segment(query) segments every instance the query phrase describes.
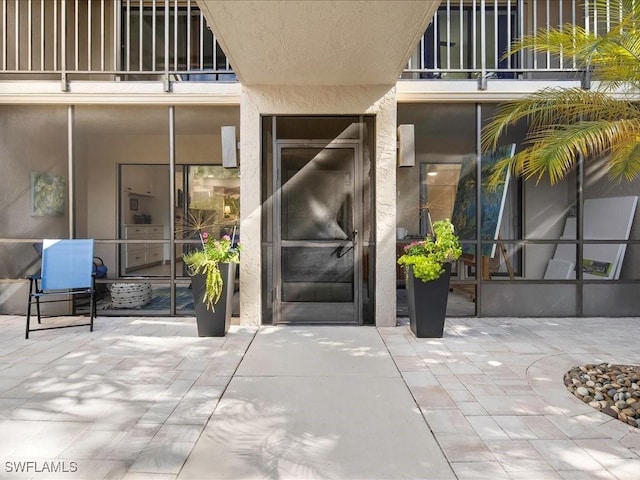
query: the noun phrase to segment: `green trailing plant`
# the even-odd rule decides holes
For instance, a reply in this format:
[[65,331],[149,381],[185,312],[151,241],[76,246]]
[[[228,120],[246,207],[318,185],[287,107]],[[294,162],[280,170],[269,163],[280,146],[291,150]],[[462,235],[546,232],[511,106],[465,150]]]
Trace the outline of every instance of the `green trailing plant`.
[[228,235],[223,236],[220,240],[211,239],[209,233],[202,230],[206,225],[197,219],[192,219],[196,232],[201,244],[201,248],[190,252],[183,255],[183,260],[187,267],[190,276],[201,274],[205,275],[206,280],[205,285],[205,291],[203,300],[209,309],[213,311],[215,305],[219,300],[222,292],[224,281],[220,269],[220,264],[227,263],[239,263],[239,258],[241,247],[238,243],[234,243],[232,238]]
[[491,181],[503,178],[504,169],[509,169],[515,174],[539,180],[547,176],[552,184],[562,180],[576,165],[581,157],[587,161],[605,159],[610,179],[633,181],[640,173],[640,43],[640,2],[633,0],[590,0],[587,5],[610,24],[608,31],[582,28],[572,24],[567,24],[558,29],[542,29],[515,42],[507,56],[527,50],[538,53],[548,53],[562,63],[569,62],[584,71],[583,88],[548,88],[502,105],[497,110],[490,123],[483,128],[482,137],[483,149],[489,151],[495,149],[507,129],[523,121],[528,123],[528,135],[520,151],[513,157],[497,163]]
[[455,261],[461,256],[462,252],[458,237],[455,233],[453,224],[447,219],[439,221],[433,222],[433,235],[427,235],[425,240],[410,243],[404,247],[404,253],[398,258],[398,263],[406,268],[412,267],[414,276],[424,282],[426,282],[438,279],[444,272],[444,264]]

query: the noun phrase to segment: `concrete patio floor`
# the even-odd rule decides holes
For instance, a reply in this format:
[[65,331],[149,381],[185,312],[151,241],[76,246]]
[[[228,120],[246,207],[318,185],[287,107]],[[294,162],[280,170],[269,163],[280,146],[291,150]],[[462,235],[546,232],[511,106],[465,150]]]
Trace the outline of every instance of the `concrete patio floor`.
[[562,374],[578,364],[602,362],[640,364],[640,352],[635,341],[640,331],[637,318],[558,319],[448,318],[444,339],[415,339],[402,317],[398,327],[234,327],[226,338],[197,338],[193,318],[98,317],[94,333],[86,327],[32,333],[30,340],[24,340],[24,317],[0,315],[0,478],[146,479],[265,478],[585,479],[640,479],[640,431],[592,409],[565,391]]

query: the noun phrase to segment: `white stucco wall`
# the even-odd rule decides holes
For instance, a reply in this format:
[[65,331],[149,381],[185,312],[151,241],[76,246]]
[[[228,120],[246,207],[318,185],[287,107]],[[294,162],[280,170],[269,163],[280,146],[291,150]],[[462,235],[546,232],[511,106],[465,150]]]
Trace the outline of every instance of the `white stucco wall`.
[[395,87],[380,86],[325,87],[266,86],[243,86],[241,98],[240,118],[241,216],[241,225],[243,249],[243,260],[240,265],[241,290],[240,295],[241,324],[258,326],[261,322],[262,287],[261,282],[261,199],[260,167],[261,163],[261,115],[311,114],[316,115],[368,114],[376,116],[375,200],[376,253],[375,312],[376,326],[396,326],[395,259],[396,173],[396,124],[397,108]]

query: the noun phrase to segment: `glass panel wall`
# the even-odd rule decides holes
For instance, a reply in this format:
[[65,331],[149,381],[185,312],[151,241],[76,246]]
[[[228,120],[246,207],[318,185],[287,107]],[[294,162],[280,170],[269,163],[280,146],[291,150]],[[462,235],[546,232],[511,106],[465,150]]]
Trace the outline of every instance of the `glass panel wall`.
[[[193,315],[193,304],[188,273],[182,259],[183,254],[201,245],[197,232],[199,227],[213,238],[218,239],[225,235],[233,236],[235,244],[240,242],[239,216],[240,200],[240,187],[239,168],[222,168],[221,126],[234,126],[239,133],[239,107],[193,107],[181,106],[175,108],[175,160],[174,203],[172,207],[175,229],[174,235],[175,247],[174,261],[176,280],[174,297],[177,314]],[[237,269],[234,295],[232,303],[232,312],[234,316],[239,316],[239,269]]]
[[[205,232],[213,239],[221,239],[225,236],[230,236],[234,245],[240,243],[239,221],[240,217],[240,180],[238,168],[225,168],[221,166],[201,165],[178,165],[176,169],[177,201],[174,209],[176,218],[176,276],[185,279],[176,287],[176,306],[183,314],[192,311],[194,304],[180,300],[190,297],[190,292],[183,292],[191,286],[187,279],[188,271],[182,260],[182,255],[192,250],[201,248],[200,234]],[[239,316],[239,291],[237,287],[234,299],[235,313]],[[239,270],[235,273],[239,276]]]
[[[497,185],[490,186],[488,181],[492,166],[496,161],[513,155],[523,143],[526,133],[523,125],[511,128],[494,151],[480,153],[477,124],[488,122],[495,110],[495,104],[419,105],[398,105],[398,123],[414,124],[416,132],[416,158],[419,168],[398,168],[398,228],[406,238],[398,240],[398,255],[402,253],[402,246],[416,238],[421,238],[428,230],[425,212],[429,210],[433,221],[450,216],[463,245],[463,255],[455,266],[447,315],[511,315],[513,300],[507,292],[515,293],[513,282],[526,282],[531,301],[518,297],[520,315],[576,315],[579,301],[575,286],[564,289],[562,308],[540,308],[535,301],[549,287],[541,281],[568,283],[570,279],[560,261],[552,261],[555,252],[576,252],[575,234],[563,233],[565,217],[575,209],[575,176],[553,187],[543,182],[526,182],[506,174]],[[404,273],[398,268],[399,308],[403,308]]]
[[[98,315],[164,315],[193,313],[189,279],[182,264],[182,252],[185,245],[198,242],[182,236],[180,229],[189,212],[202,211],[215,215],[215,235],[231,233],[239,218],[239,169],[222,169],[220,127],[224,125],[239,125],[239,107],[175,107],[175,141],[170,137],[171,106],[67,106],[61,107],[3,107],[0,111],[2,156],[8,160],[11,167],[1,181],[1,220],[6,227],[0,234],[1,270],[0,293],[10,292],[2,304],[2,313],[24,314],[25,275],[39,270],[39,256],[33,244],[44,238],[94,238],[96,261],[107,266],[107,276],[98,281]],[[73,169],[73,186],[68,177],[70,163]],[[240,314],[237,294],[233,313]],[[70,190],[74,193],[73,205],[68,205]],[[175,157],[170,154],[174,145]]]
[[606,159],[598,159],[585,162],[584,177],[584,206],[582,210],[584,243],[583,248],[582,276],[584,283],[583,308],[585,315],[601,316],[605,315],[636,316],[640,310],[640,301],[637,292],[640,281],[640,216],[638,204],[638,197],[640,190],[640,181],[628,182],[611,181],[607,176]]
[[[463,177],[474,179],[476,156],[476,105],[466,104],[399,104],[398,109],[398,124],[413,124],[415,129],[416,167],[402,168],[397,169],[397,234],[396,255],[400,256],[408,243],[423,238],[429,230],[427,210],[433,221],[454,216],[456,202],[476,205],[476,181],[467,182],[465,190],[459,188]],[[447,315],[475,315],[476,279],[475,263],[471,260],[476,247],[474,226],[461,235],[465,250],[470,253],[467,263],[460,262],[454,269],[456,274],[452,280],[453,292],[450,294]],[[398,266],[396,279],[398,287],[398,306],[400,315],[406,311],[404,269]]]
[[79,106],[74,109],[74,140],[75,162],[82,175],[77,175],[77,183],[85,188],[81,195],[78,191],[78,203],[87,205],[77,217],[78,231],[84,231],[87,237],[97,239],[95,251],[108,268],[107,277],[103,282],[106,287],[98,301],[98,313],[108,315],[146,314],[151,315],[170,315],[169,303],[160,299],[165,296],[169,275],[167,265],[169,258],[168,241],[170,237],[169,182],[168,160],[169,156],[169,131],[167,107],[115,106]]
[[23,280],[26,275],[37,273],[40,267],[40,256],[33,244],[44,238],[70,238],[70,218],[68,165],[68,109],[64,106],[11,106],[5,105],[0,108],[0,157],[4,166],[0,181],[0,294],[3,299],[0,303],[0,313],[24,313],[27,295],[27,290]]
[[[77,204],[76,227],[78,235],[96,238],[96,253],[108,268],[108,278],[102,281],[104,293],[98,301],[99,313],[109,315],[150,315],[193,314],[193,303],[189,289],[190,281],[182,264],[183,241],[197,243],[182,235],[188,215],[194,205],[200,210],[209,208],[203,198],[203,183],[214,177],[234,178],[235,191],[225,191],[220,205],[216,204],[209,210],[225,222],[237,221],[239,214],[238,169],[226,170],[221,167],[221,154],[220,125],[238,125],[239,112],[237,108],[180,107],[175,109],[175,168],[171,171],[170,107],[121,106],[113,107],[96,107],[82,106],[74,108],[73,133],[77,186]],[[214,203],[220,200],[217,189],[214,193]],[[207,164],[197,166],[189,163]]]
[[[398,243],[410,241],[415,231],[421,237],[427,230],[426,222],[419,215],[428,207],[435,220],[450,214],[463,243],[464,254],[456,266],[447,314],[538,316],[634,315],[640,307],[640,302],[632,292],[640,282],[640,216],[636,214],[640,182],[611,182],[606,173],[606,159],[585,159],[584,165],[553,186],[545,179],[526,180],[505,175],[497,189],[486,189],[491,162],[496,158],[511,155],[525,144],[526,130],[524,123],[509,129],[494,152],[479,152],[478,132],[473,127],[475,119],[483,126],[495,113],[495,105],[398,105],[399,123],[414,123],[416,131],[416,157],[420,168],[398,169],[398,237],[409,235]],[[404,294],[401,288],[398,292],[400,313]],[[468,313],[472,304],[476,311]]]

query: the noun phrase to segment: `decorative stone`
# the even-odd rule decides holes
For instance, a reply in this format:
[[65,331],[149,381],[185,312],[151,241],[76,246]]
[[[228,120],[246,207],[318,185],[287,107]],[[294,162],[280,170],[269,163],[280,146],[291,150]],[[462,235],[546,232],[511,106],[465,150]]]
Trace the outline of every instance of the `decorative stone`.
[[619,409],[622,410],[626,408],[628,406],[626,402],[622,400],[619,400],[615,402],[615,406]]
[[623,413],[629,417],[629,416],[633,417],[636,415],[636,411],[634,409],[630,408],[624,408],[621,413]]
[[640,428],[640,366],[630,365],[619,365],[602,363],[596,365],[588,364],[576,367],[565,374],[563,378],[564,384],[571,393],[593,408],[636,428]]
[[578,387],[576,390],[576,394],[582,397],[583,397],[589,394],[589,392],[587,388],[583,387]]

